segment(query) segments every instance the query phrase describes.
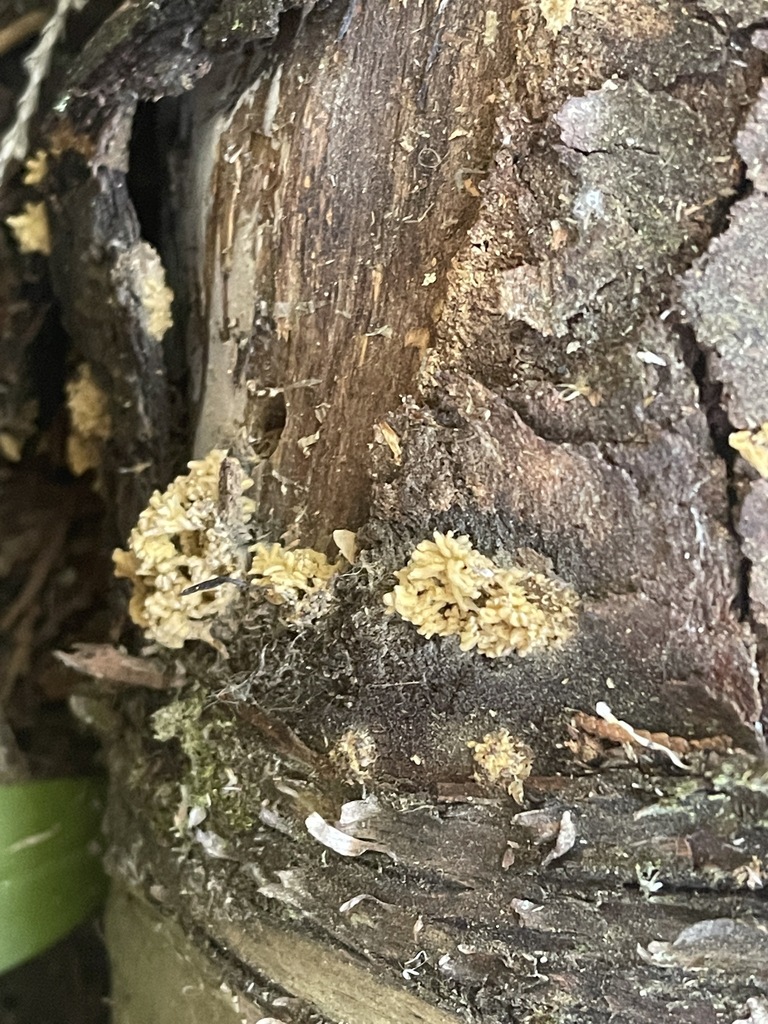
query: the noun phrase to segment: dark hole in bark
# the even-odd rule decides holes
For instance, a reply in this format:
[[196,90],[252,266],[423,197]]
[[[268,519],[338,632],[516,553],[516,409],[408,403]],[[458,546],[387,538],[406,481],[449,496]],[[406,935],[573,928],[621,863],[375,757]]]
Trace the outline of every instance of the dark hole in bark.
[[171,97],[152,102],[139,102],[133,119],[126,184],[143,239],[156,249],[162,261],[167,283],[173,293],[172,309],[173,325],[163,338],[163,355],[170,385],[168,396],[173,448],[180,452],[175,461],[177,470],[182,472],[188,455],[190,427],[188,420],[188,368],[184,334],[190,311],[189,298],[185,284],[186,256],[177,245],[178,232],[174,216],[183,199],[174,198],[172,163],[177,156],[180,133],[180,104],[177,98]]
[[706,416],[714,449],[717,455],[725,460],[730,472],[735,458],[735,453],[728,443],[728,436],[735,429],[729,421],[726,413],[720,402],[722,393],[722,384],[710,377],[708,369],[707,353],[697,340],[693,330],[688,324],[678,323],[675,328],[680,343],[683,360],[693,376],[698,389],[699,401]]
[[269,458],[276,449],[285,426],[287,413],[285,397],[281,394],[263,398],[263,404],[260,409],[259,422],[259,441],[255,446],[258,454],[263,458]]
[[158,102],[140,102],[135,112],[129,149],[129,164],[126,180],[128,191],[140,225],[142,237],[160,251],[162,238],[162,217],[163,199],[167,191],[168,181],[166,162],[162,155],[167,130],[161,121]]
[[[729,444],[728,437],[735,429],[721,403],[722,384],[709,376],[707,352],[698,342],[692,328],[688,324],[678,323],[676,328],[684,361],[690,370],[698,387],[700,403],[706,415],[714,451],[725,462],[728,480],[727,492],[729,507],[729,529],[738,538],[738,524],[736,519],[740,504],[740,499],[734,475],[735,451]],[[738,591],[732,602],[732,610],[743,620],[748,619],[750,612],[749,587],[750,561],[745,558],[741,561]]]
[[64,400],[64,385],[68,355],[70,350],[70,340],[61,323],[58,307],[52,306],[48,311],[41,328],[29,351],[29,364],[38,405],[38,425],[40,430],[46,430],[63,407]]
[[277,431],[282,432],[285,426],[286,420],[286,404],[283,395],[279,395],[269,399],[266,405],[266,410],[264,422],[265,432]]
[[750,196],[754,190],[753,182],[747,177],[747,165],[742,161],[740,167],[739,180],[734,186],[733,194],[728,197],[719,208],[719,214],[713,224],[712,233],[716,236],[724,233],[730,225],[731,219],[731,212],[735,204]]

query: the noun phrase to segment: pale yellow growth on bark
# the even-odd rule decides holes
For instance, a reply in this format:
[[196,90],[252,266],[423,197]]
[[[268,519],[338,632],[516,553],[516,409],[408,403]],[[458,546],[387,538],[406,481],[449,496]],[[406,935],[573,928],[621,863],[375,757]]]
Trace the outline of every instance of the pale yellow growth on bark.
[[104,441],[111,436],[112,424],[107,396],[94,377],[91,365],[82,362],[73,378],[66,385],[66,395],[70,421],[70,432],[67,438],[67,462],[72,473],[78,476],[101,465]]
[[729,444],[751,465],[755,468],[762,477],[768,477],[768,423],[764,423],[755,431],[743,430],[732,433],[729,437]]
[[268,601],[274,604],[293,604],[323,589],[340,568],[338,563],[330,563],[324,554],[310,548],[287,549],[278,544],[267,545],[258,543],[251,548],[254,555],[250,571],[252,585],[263,588]]
[[21,253],[26,254],[39,252],[47,256],[51,253],[51,245],[48,218],[44,202],[27,202],[22,213],[6,218],[6,222],[11,230]]
[[548,28],[556,36],[564,27],[570,23],[575,4],[575,0],[540,0],[540,9]]
[[532,751],[526,744],[512,737],[507,729],[500,729],[486,734],[481,741],[468,741],[467,745],[473,752],[473,757],[479,769],[474,774],[480,784],[486,783],[494,787],[502,787],[520,804],[523,800],[523,783],[531,774],[533,759]]
[[[225,450],[213,450],[203,459],[189,462],[189,473],[178,476],[164,492],[155,491],[130,535],[127,550],[117,549],[113,554],[116,576],[132,580],[134,590],[129,605],[129,613],[133,621],[144,629],[148,637],[169,648],[180,648],[188,639],[200,639],[221,650],[221,645],[211,636],[211,627],[216,618],[227,610],[237,592],[231,585],[225,585],[183,595],[185,589],[218,576],[228,576],[240,568],[240,539],[230,518],[224,514],[219,501],[219,477]],[[255,503],[242,495],[239,499],[241,524],[250,522]],[[253,482],[246,477],[242,482],[242,490],[247,490]]]
[[364,782],[368,777],[378,757],[374,738],[367,729],[348,729],[342,735],[329,753],[330,758],[344,773],[352,782]]
[[503,568],[473,548],[468,537],[434,532],[434,540],[424,540],[415,549],[407,566],[396,573],[398,584],[383,600],[387,608],[413,623],[424,637],[458,635],[461,649],[467,651],[475,648],[487,657],[499,657],[514,653],[525,655],[534,650],[561,643],[571,636],[575,628],[578,597],[570,587],[552,576],[523,567]]
[[42,183],[47,175],[48,171],[48,155],[44,149],[38,149],[33,155],[29,156],[25,162],[25,171],[23,177],[23,183],[28,186],[35,186]]

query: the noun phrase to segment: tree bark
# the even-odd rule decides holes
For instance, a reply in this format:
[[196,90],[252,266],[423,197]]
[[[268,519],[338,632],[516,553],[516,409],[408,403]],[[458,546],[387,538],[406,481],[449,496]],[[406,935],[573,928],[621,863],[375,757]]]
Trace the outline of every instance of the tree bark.
[[[441,2],[337,3],[298,10],[276,1],[123,6],[91,38],[47,135],[60,150],[47,200],[53,227],[52,277],[74,349],[109,387],[114,432],[101,470],[124,536],[154,488],[173,475],[173,439],[188,430],[195,456],[226,446],[254,473],[255,536],[331,551],[333,530],[355,530],[360,556],[332,585],[326,605],[293,622],[249,593],[219,630],[228,659],[192,643],[180,656],[143,655],[186,681],[180,696],[141,690],[85,702],[101,723],[112,771],[110,868],[120,885],[109,929],[116,947],[137,895],[179,922],[256,1020],[400,1021],[725,1022],[768,1014],[768,958],[763,873],[768,856],[768,787],[761,727],[764,603],[752,602],[747,554],[763,587],[762,480],[728,445],[728,435],[766,422],[766,317],[766,8],[760,2]],[[491,659],[448,638],[426,639],[382,603],[416,546],[436,531],[463,534],[488,558],[538,557],[581,597],[575,636],[556,649]],[[476,744],[501,730],[532,754],[521,807],[478,761]],[[160,348],[137,296],[153,235],[175,294],[173,327]],[[146,174],[165,174],[158,218],[142,214],[141,151],[157,146]],[[179,702],[178,744],[158,742],[151,715],[170,701]],[[202,825],[172,832],[181,796],[208,800]]]

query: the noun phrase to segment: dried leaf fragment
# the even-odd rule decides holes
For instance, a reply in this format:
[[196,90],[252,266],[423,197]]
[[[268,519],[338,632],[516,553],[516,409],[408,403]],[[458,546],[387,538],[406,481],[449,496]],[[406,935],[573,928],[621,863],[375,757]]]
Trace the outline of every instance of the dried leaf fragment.
[[531,838],[534,845],[538,846],[551,841],[557,837],[561,821],[555,815],[554,809],[535,809],[515,814],[512,820],[516,825],[520,825],[530,830],[532,834]]
[[342,914],[347,914],[364,901],[371,901],[388,910],[393,909],[393,905],[385,902],[381,900],[369,893],[362,893],[345,901],[338,907],[338,912]]
[[585,380],[578,379],[574,382],[564,382],[557,385],[557,389],[560,397],[564,402],[570,402],[581,397],[585,398],[593,408],[600,405],[602,401],[602,394],[599,390],[594,388]]
[[542,867],[546,867],[553,861],[562,857],[573,848],[577,834],[575,823],[572,814],[570,810],[565,810],[561,816],[557,838],[554,848],[546,855],[542,861]]
[[753,855],[749,861],[734,870],[733,876],[738,885],[742,885],[753,891],[763,888],[765,877],[762,861],[758,856]]
[[319,429],[312,434],[301,437],[296,441],[306,459],[310,456],[310,448],[319,441],[320,435]]
[[193,834],[196,842],[200,844],[206,854],[213,859],[234,859],[231,854],[228,841],[213,831],[208,831],[197,828]]
[[383,808],[375,795],[369,795],[368,797],[356,800],[347,801],[341,806],[337,826],[344,830],[354,832],[354,827],[363,824],[382,813]]
[[375,434],[377,440],[384,443],[389,447],[396,465],[401,465],[402,461],[402,451],[400,441],[400,437],[387,421],[381,419],[375,426]]
[[510,902],[511,907],[519,917],[523,927],[535,927],[538,923],[535,919],[535,915],[543,910],[543,906],[535,904],[534,902],[527,899],[513,898]]
[[305,825],[310,835],[325,846],[341,856],[350,857],[358,857],[367,852],[376,852],[386,854],[395,860],[395,856],[392,850],[381,844],[355,838],[329,824],[318,812],[312,812],[305,820]]
[[520,845],[508,839],[506,847],[503,853],[500,866],[503,871],[508,871],[510,867],[514,864],[516,857],[516,850]]
[[354,563],[357,553],[357,535],[354,531],[339,529],[333,531],[332,538],[341,554],[350,565]]
[[183,685],[183,677],[169,679],[161,667],[156,667],[150,659],[137,657],[126,654],[108,644],[83,643],[75,645],[73,652],[55,651],[54,655],[61,663],[73,670],[110,687],[138,686],[151,689],[162,690]]

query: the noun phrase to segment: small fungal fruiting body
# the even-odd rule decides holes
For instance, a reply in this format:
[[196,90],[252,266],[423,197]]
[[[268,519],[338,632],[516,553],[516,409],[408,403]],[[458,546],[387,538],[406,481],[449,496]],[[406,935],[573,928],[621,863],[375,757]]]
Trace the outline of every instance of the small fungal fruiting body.
[[241,579],[247,567],[245,547],[255,504],[242,493],[253,485],[221,450],[213,450],[203,459],[189,462],[189,473],[178,476],[164,492],[155,491],[129,537],[128,549],[114,551],[115,576],[130,579],[134,587],[128,610],[133,621],[144,629],[148,637],[170,648],[180,648],[187,639],[201,639],[222,651],[221,644],[210,634],[214,619],[226,612],[240,588],[251,586],[261,588],[269,602],[301,610],[304,601],[322,592],[342,565],[330,563],[324,554],[309,548],[287,549],[278,544],[257,543],[250,548],[253,558],[245,580]]
[[48,155],[46,151],[42,149],[38,149],[33,155],[29,156],[25,162],[25,172],[23,176],[23,184],[27,186],[36,186],[43,183],[48,173]]
[[18,246],[21,253],[27,254],[37,252],[47,256],[51,254],[51,240],[47,213],[44,201],[34,203],[27,202],[22,213],[6,218],[6,222],[13,233]]
[[253,555],[249,576],[252,585],[264,589],[267,600],[276,605],[293,604],[324,589],[341,565],[330,563],[324,554],[310,548],[287,549],[278,544],[267,545],[258,543],[251,548]]
[[79,476],[91,469],[96,469],[101,465],[104,442],[111,436],[112,428],[108,397],[97,381],[89,364],[82,363],[66,386],[67,405],[71,429],[67,439],[67,462],[72,473]]
[[348,729],[342,735],[329,753],[330,760],[337,766],[350,781],[359,783],[368,779],[378,756],[375,742],[369,731],[365,729]]
[[484,736],[482,741],[468,741],[467,745],[473,752],[473,757],[478,767],[475,773],[476,780],[481,784],[488,784],[493,787],[503,787],[510,796],[518,803],[523,803],[523,783],[531,774],[533,758],[532,752],[527,745],[511,736],[507,729],[499,729]]
[[173,326],[172,311],[173,293],[166,283],[165,270],[159,255],[149,243],[142,241],[118,256],[115,271],[117,278],[131,282],[131,292],[140,302],[142,319],[147,333],[153,341],[160,342],[168,329]]
[[424,540],[415,549],[408,564],[396,574],[399,584],[383,598],[387,609],[413,623],[425,637],[458,635],[463,651],[476,649],[488,657],[499,657],[514,653],[522,655],[563,642],[574,633],[579,600],[574,590],[551,575],[524,567],[503,568],[473,548],[468,537],[435,532],[432,540]]
[[[241,537],[230,517],[223,514],[219,497],[220,470],[226,451],[213,449],[204,459],[189,462],[189,473],[178,476],[164,492],[155,491],[129,537],[128,550],[117,549],[113,554],[116,576],[132,580],[134,590],[129,605],[129,613],[133,621],[144,629],[148,637],[169,648],[181,648],[187,639],[200,639],[220,649],[210,632],[213,620],[227,609],[238,591],[225,586],[214,590],[197,590],[186,595],[182,592],[215,576],[227,576],[242,569]],[[254,502],[240,494],[239,499],[240,525],[248,523],[254,511]],[[247,490],[253,482],[246,478],[241,481],[241,490]]]
[[762,477],[768,477],[768,423],[763,423],[756,431],[746,430],[740,430],[729,435],[729,445],[734,449],[751,465],[755,468]]

